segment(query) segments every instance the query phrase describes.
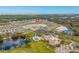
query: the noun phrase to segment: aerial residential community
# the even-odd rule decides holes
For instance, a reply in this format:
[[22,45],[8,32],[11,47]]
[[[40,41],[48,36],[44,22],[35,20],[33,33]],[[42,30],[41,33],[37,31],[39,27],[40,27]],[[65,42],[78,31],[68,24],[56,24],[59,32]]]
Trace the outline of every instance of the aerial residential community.
[[[0,52],[3,53],[79,53],[79,14],[63,14],[65,13],[61,14],[39,14],[40,13],[45,11],[40,11],[41,8],[43,9],[43,7],[34,7],[33,8],[37,8],[39,9],[39,13],[37,14],[25,14],[27,11],[25,12],[24,10],[24,14],[19,14],[20,15],[16,14],[13,10],[14,13],[10,14],[12,13],[5,12],[5,14],[1,14],[0,17]],[[48,8],[54,10],[51,8],[58,8],[56,7],[44,7],[47,11],[44,12],[46,12],[49,10],[47,9],[45,8]],[[27,8],[30,9],[32,8],[32,7],[26,7],[22,7],[20,8],[25,8],[25,11]],[[19,7],[12,7],[16,9],[12,9],[15,10]],[[6,9],[4,7],[0,7],[1,8]],[[60,7],[62,11],[62,9],[64,7]],[[6,7],[9,8],[13,8],[11,7]],[[31,12],[34,11],[33,9]],[[79,8],[78,6],[77,8]],[[3,10],[5,11],[7,10]],[[18,11],[17,13],[19,13]]]

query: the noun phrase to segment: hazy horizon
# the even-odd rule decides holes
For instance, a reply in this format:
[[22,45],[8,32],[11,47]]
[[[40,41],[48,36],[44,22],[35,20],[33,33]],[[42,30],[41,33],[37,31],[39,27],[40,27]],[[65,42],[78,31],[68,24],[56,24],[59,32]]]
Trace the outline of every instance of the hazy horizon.
[[24,15],[22,14],[27,15],[36,15],[49,14],[79,14],[79,7],[77,6],[0,6],[0,15],[21,15],[19,14]]

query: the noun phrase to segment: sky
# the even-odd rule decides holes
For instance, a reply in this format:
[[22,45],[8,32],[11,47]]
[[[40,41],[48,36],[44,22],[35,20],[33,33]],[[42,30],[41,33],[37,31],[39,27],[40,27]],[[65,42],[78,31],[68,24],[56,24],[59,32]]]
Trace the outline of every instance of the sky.
[[79,14],[79,6],[0,6],[0,14]]

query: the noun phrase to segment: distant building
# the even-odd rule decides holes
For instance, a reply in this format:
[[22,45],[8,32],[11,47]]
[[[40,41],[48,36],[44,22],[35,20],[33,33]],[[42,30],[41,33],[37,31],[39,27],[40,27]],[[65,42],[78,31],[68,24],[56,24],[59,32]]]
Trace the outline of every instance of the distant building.
[[37,23],[42,22],[48,22],[48,19],[43,19],[35,18],[37,19],[32,20]]
[[55,45],[60,44],[60,38],[59,40],[58,35],[52,36],[54,35],[44,35],[42,38],[42,40],[44,40],[48,41],[50,45],[54,46]]
[[58,27],[56,29],[57,32],[63,32],[64,30],[68,30],[66,27],[62,26]]
[[62,31],[68,35],[73,35],[73,31],[68,29],[69,30],[67,30]]

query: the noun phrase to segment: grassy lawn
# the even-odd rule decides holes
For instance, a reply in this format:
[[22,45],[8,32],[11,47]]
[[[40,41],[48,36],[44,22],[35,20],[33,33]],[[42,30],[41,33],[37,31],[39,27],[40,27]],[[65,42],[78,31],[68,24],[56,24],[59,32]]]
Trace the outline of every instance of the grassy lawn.
[[62,39],[61,44],[62,44],[68,45],[72,42],[63,40]]
[[45,41],[41,41],[37,42],[32,41],[23,48],[17,48],[9,50],[4,51],[0,51],[1,52],[5,52],[8,53],[6,52],[13,53],[53,53],[55,49],[55,48],[52,47],[47,44],[49,43]]
[[79,37],[73,37],[73,41],[78,42],[79,42]]

